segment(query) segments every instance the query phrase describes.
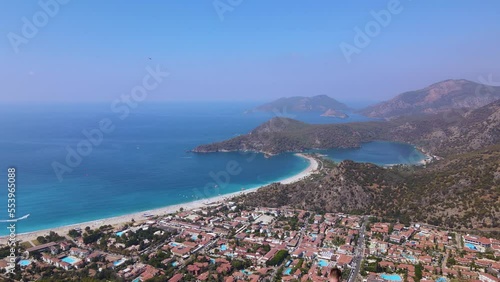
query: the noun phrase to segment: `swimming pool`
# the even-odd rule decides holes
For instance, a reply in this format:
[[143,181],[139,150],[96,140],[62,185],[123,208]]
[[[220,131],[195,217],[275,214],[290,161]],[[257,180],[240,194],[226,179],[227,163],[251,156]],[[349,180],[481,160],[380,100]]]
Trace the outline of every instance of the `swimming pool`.
[[245,269],[240,272],[242,272],[247,275],[251,275],[253,273]]
[[415,260],[417,259],[413,256],[408,254],[403,253],[402,256],[407,259],[413,262],[417,261]]
[[436,282],[447,282],[448,281],[445,277],[441,277],[437,279]]
[[323,260],[319,260],[318,264],[320,267],[324,267],[328,266],[329,263],[327,261]]
[[116,236],[122,237],[121,236],[127,231],[126,230],[122,231],[116,232]]
[[477,251],[477,247],[474,245],[469,243],[465,243],[465,246],[471,250]]
[[31,261],[29,260],[20,260],[18,264],[21,266],[27,266],[31,264]]
[[174,267],[178,266],[179,263],[176,261],[177,262],[173,262],[171,265]]
[[220,246],[220,250],[222,251],[226,251],[227,250],[227,246],[224,244]]
[[121,259],[114,262],[113,263],[113,264],[115,267],[120,265],[122,264],[127,260],[124,258]]
[[61,259],[61,260],[72,265],[80,261],[81,260],[77,258],[72,256],[67,256]]
[[390,281],[402,281],[402,279],[399,275],[395,274],[385,274],[385,273],[380,275],[382,279],[384,279]]
[[285,275],[290,275],[292,270],[292,268],[287,268],[284,272]]

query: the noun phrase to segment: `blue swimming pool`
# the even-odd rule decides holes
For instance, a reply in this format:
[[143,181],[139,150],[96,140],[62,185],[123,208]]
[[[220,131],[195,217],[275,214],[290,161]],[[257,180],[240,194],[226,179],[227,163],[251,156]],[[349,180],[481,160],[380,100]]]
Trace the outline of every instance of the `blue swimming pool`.
[[80,261],[79,259],[71,256],[67,256],[61,259],[61,260],[68,263],[72,265],[78,262],[79,261]]
[[403,253],[402,256],[407,259],[413,262],[417,261],[415,260],[417,259],[413,256],[408,254]]
[[290,275],[292,270],[292,268],[287,268],[284,272],[285,275]]
[[384,279],[390,281],[402,281],[402,279],[399,275],[395,274],[385,274],[385,273],[380,275],[382,279]]
[[171,265],[174,267],[178,266],[179,263],[176,261],[177,262],[173,262]]
[[328,266],[329,263],[327,261],[323,260],[319,260],[318,264],[320,267],[324,267]]
[[31,264],[31,261],[29,260],[20,260],[18,264],[21,266],[27,266]]
[[242,272],[247,275],[251,275],[253,273],[245,269],[240,272]]
[[124,258],[121,259],[114,262],[113,263],[113,264],[115,267],[120,265],[122,264],[127,260]]
[[226,251],[227,250],[227,246],[224,244],[220,246],[220,250],[222,251]]
[[448,281],[445,277],[441,277],[437,279],[436,282],[447,282]]
[[120,232],[116,232],[116,236],[122,237],[121,236],[127,231],[118,231]]
[[471,250],[477,251],[477,247],[474,245],[469,243],[465,243],[465,246]]

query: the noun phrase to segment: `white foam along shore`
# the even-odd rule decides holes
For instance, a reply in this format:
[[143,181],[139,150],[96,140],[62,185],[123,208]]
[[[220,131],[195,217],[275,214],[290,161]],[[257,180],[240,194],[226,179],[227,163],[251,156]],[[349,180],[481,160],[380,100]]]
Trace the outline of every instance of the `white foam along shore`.
[[[174,213],[182,208],[185,210],[190,210],[205,207],[210,203],[218,203],[228,201],[232,198],[239,195],[253,192],[266,185],[258,187],[252,188],[237,192],[230,193],[218,196],[190,202],[168,206],[160,208],[113,217],[97,220],[69,225],[31,232],[17,234],[16,238],[21,241],[33,240],[40,236],[48,235],[52,230],[62,236],[67,234],[72,229],[79,228],[83,230],[88,226],[93,229],[97,228],[103,225],[111,225],[115,227],[131,222],[133,219],[137,222],[149,220],[143,215],[162,216]],[[299,173],[295,175],[280,181],[277,181],[283,184],[289,184],[299,181],[315,172],[318,168],[318,162],[313,157],[298,153],[296,155],[309,161],[309,166]],[[0,238],[0,244],[6,244],[8,239],[7,235]]]

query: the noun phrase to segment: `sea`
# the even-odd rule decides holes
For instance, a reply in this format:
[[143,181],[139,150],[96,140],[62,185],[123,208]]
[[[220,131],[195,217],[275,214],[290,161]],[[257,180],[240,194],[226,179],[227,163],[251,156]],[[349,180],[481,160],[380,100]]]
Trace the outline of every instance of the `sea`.
[[[109,103],[67,104],[63,103],[21,104],[0,104],[0,202],[6,205],[0,211],[0,220],[9,219],[8,206],[7,169],[16,168],[15,219],[29,214],[28,218],[17,221],[17,232],[21,233],[73,224],[179,204],[257,187],[285,179],[302,171],[308,166],[308,161],[289,153],[267,158],[261,154],[246,152],[215,153],[201,154],[189,152],[198,145],[220,141],[246,133],[277,114],[311,123],[334,123],[371,120],[363,116],[352,114],[346,119],[322,117],[316,114],[262,113],[247,114],[243,112],[261,103],[235,102],[160,102],[139,104],[127,113],[114,111]],[[409,164],[418,162],[426,157],[412,146],[407,144],[377,141],[364,144],[358,149],[326,150],[320,152],[335,161],[346,159],[383,165],[401,163]],[[6,227],[9,223],[1,223],[0,235],[8,235]]]

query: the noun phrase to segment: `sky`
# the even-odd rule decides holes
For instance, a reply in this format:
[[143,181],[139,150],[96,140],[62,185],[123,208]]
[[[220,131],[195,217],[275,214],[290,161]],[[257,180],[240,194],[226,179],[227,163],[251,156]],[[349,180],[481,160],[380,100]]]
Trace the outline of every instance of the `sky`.
[[474,1],[460,0],[426,1],[420,0],[320,1],[262,0],[142,1],[52,0],[29,1],[0,0],[0,102],[78,102],[111,101],[143,84],[144,79],[155,67],[170,74],[149,91],[147,98],[152,101],[220,101],[267,101],[282,97],[326,94],[343,102],[377,101],[386,100],[402,92],[419,89],[441,80],[465,78],[474,81],[489,77],[500,83],[500,2],[495,0]]

